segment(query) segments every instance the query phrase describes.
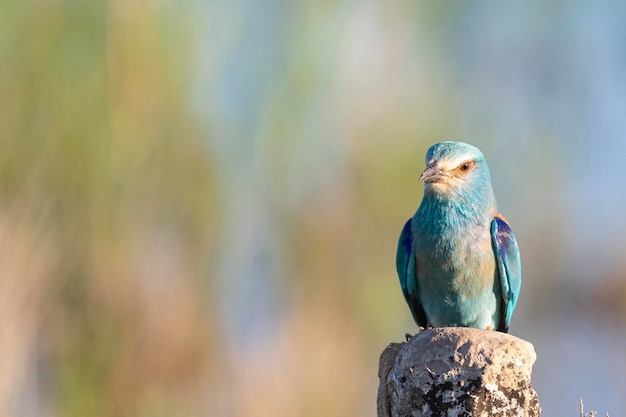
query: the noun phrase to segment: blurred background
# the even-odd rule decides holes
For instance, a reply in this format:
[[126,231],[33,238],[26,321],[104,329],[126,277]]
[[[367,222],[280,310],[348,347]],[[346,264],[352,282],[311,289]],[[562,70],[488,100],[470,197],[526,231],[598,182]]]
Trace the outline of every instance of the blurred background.
[[0,1],[0,413],[4,416],[375,416],[378,356],[387,344],[417,330],[402,296],[394,267],[398,233],[422,200],[418,179],[427,147],[440,140],[463,140],[481,148],[489,163],[500,209],[512,224],[522,251],[524,283],[510,332],[533,343],[538,356],[532,377],[545,415],[577,415],[579,396],[588,408],[618,416],[626,411],[626,221],[623,216],[626,199],[626,24],[626,2],[474,2],[215,0],[178,2],[165,0]]

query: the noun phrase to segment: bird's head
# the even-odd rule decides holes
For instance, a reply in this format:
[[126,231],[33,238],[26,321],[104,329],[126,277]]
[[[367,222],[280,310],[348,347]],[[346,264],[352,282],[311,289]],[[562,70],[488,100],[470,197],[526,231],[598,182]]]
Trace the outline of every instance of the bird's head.
[[425,183],[425,191],[444,195],[475,194],[475,197],[493,195],[489,170],[482,152],[478,148],[462,142],[444,141],[433,145],[428,151],[425,158],[426,168],[422,173],[419,180]]

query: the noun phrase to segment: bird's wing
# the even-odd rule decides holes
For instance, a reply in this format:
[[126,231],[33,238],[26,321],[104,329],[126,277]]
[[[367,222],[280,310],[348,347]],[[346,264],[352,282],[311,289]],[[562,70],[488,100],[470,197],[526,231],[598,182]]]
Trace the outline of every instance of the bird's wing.
[[404,296],[411,310],[413,316],[417,324],[422,327],[426,328],[428,324],[427,319],[419,298],[419,291],[417,286],[415,256],[412,252],[413,240],[412,226],[411,228],[412,219],[408,219],[402,231],[399,239],[396,260],[397,271]]
[[502,293],[501,318],[498,330],[507,332],[512,315],[518,300],[521,284],[521,266],[519,250],[517,243],[510,226],[505,218],[501,214],[497,214],[491,224],[492,243],[500,279]]

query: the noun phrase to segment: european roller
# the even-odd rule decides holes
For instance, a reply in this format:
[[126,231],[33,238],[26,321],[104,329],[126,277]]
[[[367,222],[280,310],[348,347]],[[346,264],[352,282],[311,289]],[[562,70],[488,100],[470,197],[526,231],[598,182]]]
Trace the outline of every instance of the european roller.
[[467,143],[446,141],[433,145],[426,154],[426,167],[419,179],[424,185],[424,194],[420,205],[413,217],[406,222],[399,239],[396,264],[403,293],[417,324],[422,328],[455,326],[470,327],[507,332],[512,315],[517,303],[521,284],[521,266],[518,245],[508,222],[497,210],[488,167],[481,150]]

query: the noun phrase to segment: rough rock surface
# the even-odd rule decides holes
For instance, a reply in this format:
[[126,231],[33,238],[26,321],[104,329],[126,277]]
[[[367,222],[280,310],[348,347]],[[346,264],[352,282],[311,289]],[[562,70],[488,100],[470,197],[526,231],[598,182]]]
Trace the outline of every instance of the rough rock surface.
[[467,328],[436,328],[423,331],[413,337],[406,343],[392,343],[381,354],[379,368],[378,417],[457,416],[540,416],[540,408],[537,395],[531,385],[532,364],[537,360],[532,344],[513,336],[499,332]]

